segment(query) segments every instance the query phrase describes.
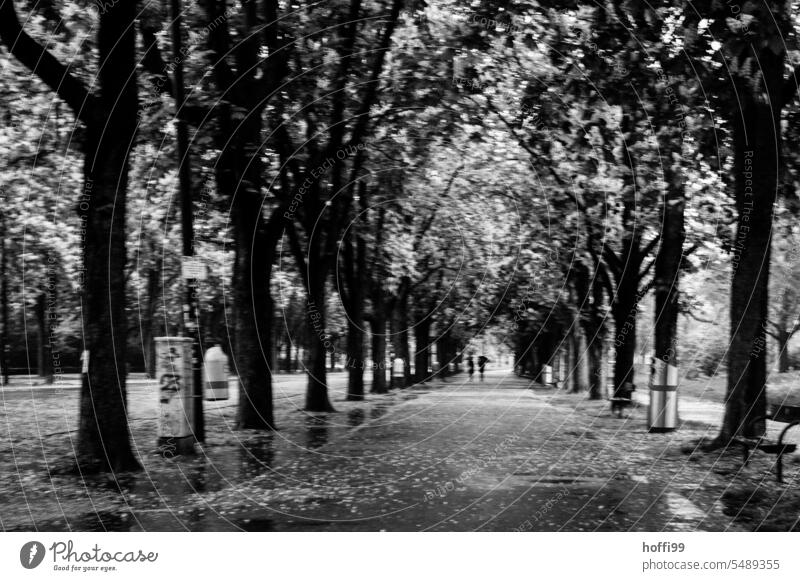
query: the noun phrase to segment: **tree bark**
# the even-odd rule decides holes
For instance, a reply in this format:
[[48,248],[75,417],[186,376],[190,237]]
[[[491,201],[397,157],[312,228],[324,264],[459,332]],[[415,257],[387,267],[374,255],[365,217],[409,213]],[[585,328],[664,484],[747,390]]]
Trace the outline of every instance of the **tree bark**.
[[597,338],[587,346],[587,364],[588,388],[589,398],[594,400],[603,399],[604,395],[603,378],[603,350],[604,345],[601,338]]
[[125,214],[129,157],[136,131],[137,103],[135,32],[136,7],[134,3],[116,3],[100,13],[98,37],[99,77],[100,96],[94,96],[61,62],[22,30],[12,0],[0,1],[0,38],[9,51],[34,73],[71,107],[77,118],[86,124],[84,175],[84,187],[77,204],[85,237],[83,248],[82,308],[87,372],[82,375],[79,427],[75,452],[76,462],[81,472],[137,470],[141,468],[131,449],[126,411],[126,352],[127,334],[125,308]]
[[585,391],[589,388],[590,372],[589,360],[587,350],[588,345],[585,331],[581,328],[577,328],[573,336],[572,344],[575,360],[575,366],[572,392],[577,393]]
[[387,392],[386,375],[386,319],[382,297],[373,292],[373,306],[374,312],[371,320],[373,376],[371,392],[381,394]]
[[8,297],[7,262],[8,244],[6,240],[7,231],[6,228],[6,214],[4,209],[0,209],[0,223],[2,230],[0,241],[0,277],[0,301],[3,303],[0,306],[0,326],[2,327],[0,331],[0,372],[2,375],[2,385],[8,385],[10,377],[8,366]]
[[619,394],[625,383],[634,383],[634,364],[636,349],[636,321],[638,313],[638,287],[639,281],[638,264],[638,244],[633,238],[627,238],[624,245],[625,249],[626,265],[619,278],[614,299],[611,310],[615,326],[616,335],[614,344],[615,358],[613,383],[615,397]]
[[147,272],[147,292],[145,312],[143,315],[141,328],[142,338],[142,347],[144,355],[145,371],[148,378],[154,379],[156,375],[155,346],[154,336],[157,332],[155,318],[161,289],[162,263],[159,253],[155,252],[159,255],[155,265],[150,267]]
[[137,126],[137,98],[135,40],[136,3],[116,3],[100,14],[98,46],[101,109],[94,111],[92,122],[87,126],[84,192],[79,207],[85,234],[83,253],[84,273],[82,305],[87,373],[82,374],[79,429],[76,456],[81,472],[99,470],[115,472],[140,469],[130,445],[127,416],[126,361],[127,334],[125,278],[126,248],[125,224],[129,161]]
[[778,354],[778,373],[784,373],[789,371],[789,358],[788,343],[791,337],[789,333],[783,329],[778,331],[776,340],[779,353]]
[[248,429],[274,429],[271,367],[273,303],[270,291],[271,273],[275,250],[282,229],[279,214],[274,212],[266,225],[262,215],[262,115],[264,104],[264,85],[259,81],[260,37],[254,32],[259,25],[255,3],[243,3],[246,27],[251,33],[233,49],[239,74],[235,76],[226,63],[229,47],[225,1],[208,1],[208,20],[217,24],[209,29],[209,45],[215,54],[214,69],[217,85],[235,104],[249,112],[242,121],[233,124],[230,104],[223,100],[217,105],[220,128],[217,136],[221,152],[215,168],[218,189],[225,198],[230,200],[232,224],[236,251],[232,280],[232,293],[235,299],[234,319],[235,325],[231,354],[239,376],[240,390],[238,414],[238,427]]
[[416,345],[415,360],[415,379],[417,383],[425,383],[429,378],[428,370],[430,361],[430,330],[431,324],[430,319],[426,316],[415,325],[415,341]]
[[364,298],[363,294],[365,263],[365,246],[363,238],[356,234],[355,250],[349,237],[345,242],[344,258],[346,263],[345,268],[348,286],[347,333],[347,345],[348,389],[347,400],[352,401],[359,401],[364,399],[364,370],[365,366],[364,347],[365,334],[364,327]]
[[309,365],[309,372],[306,396],[305,411],[322,412],[335,411],[329,399],[327,385],[326,355],[331,345],[329,337],[326,331],[325,284],[324,277],[319,275],[313,261],[309,260],[308,282],[309,286],[309,299],[307,311],[307,317],[310,334]]
[[723,424],[717,442],[725,445],[739,433],[749,436],[761,436],[766,428],[764,420],[753,423],[753,419],[764,414],[766,409],[766,328],[768,312],[768,292],[772,218],[780,168],[781,136],[781,90],[785,53],[775,55],[769,47],[757,51],[756,56],[768,99],[754,96],[752,87],[741,85],[739,93],[741,112],[733,116],[735,198],[738,215],[732,270],[730,313],[731,330],[728,354],[728,376],[727,397]]
[[45,290],[37,294],[35,312],[37,323],[37,340],[38,344],[37,355],[37,372],[39,377],[43,379],[45,384],[53,384],[53,371],[51,341],[50,343],[49,307],[50,301],[49,299],[50,293]]
[[654,287],[655,292],[654,357],[673,367],[678,367],[677,340],[679,305],[679,276],[683,253],[683,245],[685,237],[684,224],[684,196],[683,183],[679,173],[670,166],[665,169],[665,180],[667,184],[661,233],[661,243],[655,262]]
[[398,381],[400,387],[408,387],[411,383],[411,370],[409,340],[408,307],[408,294],[407,290],[408,282],[406,279],[401,286],[400,294],[397,298],[395,311],[394,313],[396,318],[395,347],[396,356],[402,359],[403,363],[403,376]]

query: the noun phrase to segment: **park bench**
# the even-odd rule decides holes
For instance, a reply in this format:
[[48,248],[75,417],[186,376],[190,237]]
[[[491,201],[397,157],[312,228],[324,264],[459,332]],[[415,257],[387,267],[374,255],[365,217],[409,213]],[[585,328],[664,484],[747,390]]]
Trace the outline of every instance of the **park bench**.
[[611,406],[612,413],[616,411],[617,415],[621,418],[623,409],[632,405],[633,403],[633,392],[636,389],[634,384],[630,383],[625,383],[617,390],[616,394],[613,394],[609,399]]
[[796,452],[797,445],[784,443],[785,436],[790,429],[800,424],[800,406],[775,405],[769,407],[766,415],[757,417],[750,422],[749,427],[762,420],[770,420],[775,422],[788,424],[781,432],[776,442],[771,442],[764,437],[752,438],[736,437],[735,442],[742,446],[744,463],[745,466],[755,450],[770,454],[776,455],[776,479],[778,483],[783,483],[783,468],[782,461],[785,454]]

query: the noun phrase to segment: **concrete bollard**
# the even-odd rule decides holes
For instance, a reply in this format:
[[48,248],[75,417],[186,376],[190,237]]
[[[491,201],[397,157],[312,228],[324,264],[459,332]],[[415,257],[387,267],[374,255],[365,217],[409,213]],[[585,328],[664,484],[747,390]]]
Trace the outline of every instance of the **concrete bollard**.
[[158,427],[158,448],[165,457],[169,457],[180,454],[194,454],[194,429],[193,394],[194,380],[192,368],[192,339],[184,337],[156,337],[155,341],[156,347],[156,360],[160,407]]

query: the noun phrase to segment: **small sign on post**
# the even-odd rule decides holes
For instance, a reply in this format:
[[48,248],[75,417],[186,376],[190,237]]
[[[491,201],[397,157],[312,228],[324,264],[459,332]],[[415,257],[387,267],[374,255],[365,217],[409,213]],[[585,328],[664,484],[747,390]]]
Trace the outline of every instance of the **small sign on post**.
[[181,270],[183,279],[206,280],[207,278],[207,268],[204,262],[199,258],[192,256],[184,256],[182,259]]
[[180,454],[194,454],[194,418],[193,409],[194,379],[192,365],[192,339],[185,337],[156,337],[155,341],[156,345],[156,362],[160,407],[158,427],[158,447],[164,456],[169,457]]

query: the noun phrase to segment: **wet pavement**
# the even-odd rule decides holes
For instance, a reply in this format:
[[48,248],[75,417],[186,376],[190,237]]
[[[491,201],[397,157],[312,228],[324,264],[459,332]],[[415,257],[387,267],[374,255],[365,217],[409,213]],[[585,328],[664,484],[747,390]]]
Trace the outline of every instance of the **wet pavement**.
[[[196,457],[166,460],[153,453],[154,419],[135,422],[131,431],[145,469],[141,474],[80,480],[54,472],[69,446],[70,433],[34,438],[28,433],[0,441],[0,451],[26,460],[15,464],[6,454],[0,479],[0,524],[4,530],[82,530],[419,531],[554,531],[787,530],[797,526],[798,462],[788,462],[786,485],[774,485],[769,463],[756,461],[743,470],[738,452],[716,456],[700,455],[688,443],[717,432],[708,410],[682,410],[683,426],[672,434],[649,434],[646,429],[646,407],[634,408],[623,420],[612,415],[606,402],[587,401],[583,396],[545,388],[506,374],[493,372],[482,385],[455,378],[368,398],[363,402],[344,402],[342,384],[332,390],[336,413],[310,414],[300,410],[302,388],[276,392],[278,433],[262,433],[234,429],[235,399],[207,407],[208,439]],[[61,420],[68,426],[69,410],[37,397],[31,409],[40,420]],[[134,394],[131,407],[146,415],[145,405]]]

